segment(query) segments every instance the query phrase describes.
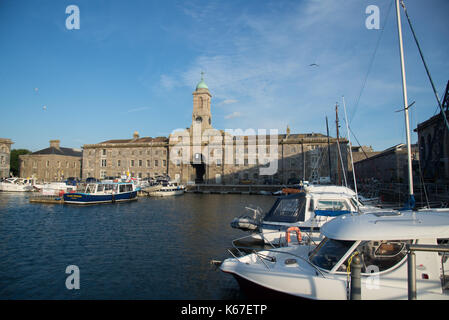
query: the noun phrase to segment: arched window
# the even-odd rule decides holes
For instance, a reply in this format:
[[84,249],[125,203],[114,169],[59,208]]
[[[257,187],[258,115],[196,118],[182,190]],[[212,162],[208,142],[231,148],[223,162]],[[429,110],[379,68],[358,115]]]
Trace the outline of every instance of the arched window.
[[423,136],[421,136],[420,143],[420,158],[424,160],[425,160],[426,156],[426,149],[425,140]]

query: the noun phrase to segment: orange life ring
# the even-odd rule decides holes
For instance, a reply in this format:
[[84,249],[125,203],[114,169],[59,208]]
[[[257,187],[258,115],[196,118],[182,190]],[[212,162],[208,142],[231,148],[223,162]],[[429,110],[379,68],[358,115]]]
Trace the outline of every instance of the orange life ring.
[[290,241],[290,232],[295,231],[296,233],[298,243],[300,243],[302,241],[302,237],[300,229],[297,227],[289,227],[286,231],[286,239],[287,245]]

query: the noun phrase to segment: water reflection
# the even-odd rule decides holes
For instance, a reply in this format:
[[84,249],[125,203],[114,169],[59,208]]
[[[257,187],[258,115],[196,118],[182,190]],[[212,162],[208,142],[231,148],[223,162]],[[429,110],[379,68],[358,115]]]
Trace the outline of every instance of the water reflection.
[[[83,207],[63,205],[30,204],[27,194],[0,193],[0,292],[0,298],[6,299],[244,299],[235,280],[222,273],[210,264],[211,259],[222,260],[229,256],[227,252],[232,240],[245,235],[242,231],[230,228],[230,223],[233,218],[243,213],[245,205],[256,204],[266,211],[276,200],[270,196],[186,194],[178,197],[162,198],[141,198],[138,202]],[[80,290],[66,290],[65,285],[65,268],[72,263],[80,268]]]

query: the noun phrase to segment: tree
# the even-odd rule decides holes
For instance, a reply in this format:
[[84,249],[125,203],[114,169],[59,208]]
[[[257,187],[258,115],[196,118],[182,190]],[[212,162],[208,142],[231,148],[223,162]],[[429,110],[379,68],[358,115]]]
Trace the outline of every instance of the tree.
[[11,150],[10,159],[10,171],[12,172],[13,176],[18,176],[19,174],[20,165],[19,162],[19,157],[20,155],[31,154],[31,151],[30,151],[26,149],[13,149]]

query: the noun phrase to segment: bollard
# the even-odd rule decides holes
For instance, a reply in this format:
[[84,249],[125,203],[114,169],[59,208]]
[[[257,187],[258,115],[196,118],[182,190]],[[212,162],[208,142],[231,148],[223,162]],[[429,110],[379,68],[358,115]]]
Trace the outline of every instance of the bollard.
[[408,279],[408,299],[411,300],[416,300],[417,296],[416,287],[416,257],[414,252],[409,250],[407,258]]
[[350,295],[350,299],[353,300],[361,300],[361,272],[362,266],[360,257],[358,255],[353,257],[351,265],[351,278]]

